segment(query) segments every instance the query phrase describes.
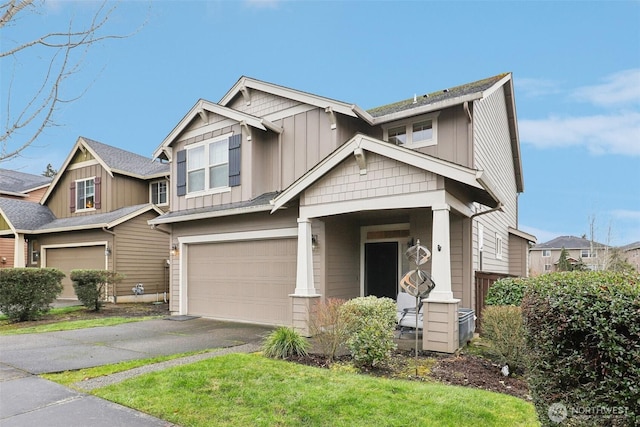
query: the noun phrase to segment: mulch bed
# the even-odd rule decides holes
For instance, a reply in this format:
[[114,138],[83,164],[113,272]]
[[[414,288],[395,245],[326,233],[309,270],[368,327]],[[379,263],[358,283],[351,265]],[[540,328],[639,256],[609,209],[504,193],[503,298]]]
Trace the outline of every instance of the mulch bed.
[[[461,353],[453,355],[425,352],[418,352],[418,359],[413,355],[413,351],[406,351],[398,350],[393,355],[390,362],[386,366],[373,369],[364,372],[365,374],[388,378],[418,381],[437,381],[445,384],[470,387],[511,395],[526,400],[530,400],[528,385],[525,379],[518,375],[510,376],[504,376],[501,372],[501,366],[485,358],[469,354]],[[298,363],[323,368],[330,368],[332,363],[327,361],[325,357],[317,354],[311,354],[305,357],[293,357],[287,360]],[[337,358],[333,363],[349,363],[352,357],[343,355]]]

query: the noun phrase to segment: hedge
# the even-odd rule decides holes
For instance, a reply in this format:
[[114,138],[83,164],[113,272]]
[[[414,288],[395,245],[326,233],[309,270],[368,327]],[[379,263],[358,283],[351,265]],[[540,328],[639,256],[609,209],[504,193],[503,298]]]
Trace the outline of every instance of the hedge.
[[[558,425],[558,419],[565,425],[637,425],[640,420],[640,274],[605,272],[566,272],[541,275],[529,281],[522,304],[529,369],[529,385],[539,418],[543,425]],[[559,417],[552,421],[549,412],[561,408]]]
[[50,268],[8,268],[0,270],[0,311],[13,321],[20,321],[35,320],[49,311],[50,305],[63,290],[62,280],[66,275],[59,270]]
[[505,305],[514,306],[520,306],[523,298],[526,285],[528,279],[522,278],[504,278],[496,281],[490,286],[485,301],[485,305],[490,306],[501,306]]

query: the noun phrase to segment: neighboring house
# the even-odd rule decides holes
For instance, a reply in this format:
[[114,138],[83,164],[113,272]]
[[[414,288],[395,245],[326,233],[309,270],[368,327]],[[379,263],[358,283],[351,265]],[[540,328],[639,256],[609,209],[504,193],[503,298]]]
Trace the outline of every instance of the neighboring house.
[[640,271],[640,241],[639,241],[620,247],[621,252],[625,260],[630,264],[638,271]]
[[603,270],[607,261],[609,246],[595,242],[585,238],[572,236],[561,236],[547,242],[538,244],[532,247],[529,252],[531,269],[530,274],[534,276],[545,273],[557,271],[559,257],[563,247],[567,252],[567,258],[571,264],[575,265],[581,262],[589,269],[594,270]]
[[[39,202],[49,186],[53,178],[0,168],[0,197],[28,201]],[[14,267],[14,253],[16,249],[14,239],[0,237],[0,268],[7,268]],[[24,259],[27,249],[27,244],[23,241],[22,248],[22,258]]]
[[518,230],[517,198],[524,188],[512,77],[510,73],[412,98],[368,111],[351,104],[242,76],[218,103],[199,100],[158,147],[153,157],[171,161],[170,212],[149,221],[171,232],[171,312],[219,319],[277,325],[292,325],[306,334],[315,303],[327,298],[347,299],[367,295],[397,297],[400,279],[412,268],[402,254],[418,240],[432,251],[431,261],[422,267],[430,272],[437,286],[427,301],[424,349],[451,352],[458,348],[458,307],[475,307],[474,275],[480,270],[504,274],[527,275],[527,246],[536,238]]
[[[113,289],[108,289],[106,297],[117,302],[153,300],[164,300],[168,284],[169,234],[152,229],[147,222],[163,214],[168,207],[168,185],[169,165],[85,138],[80,137],[52,182],[39,202],[0,198],[0,236],[29,243],[26,258],[16,247],[14,266],[54,267],[63,271],[67,276],[63,281],[64,288],[61,298],[77,299],[68,275],[72,269],[105,269],[117,271],[126,278]],[[134,295],[132,288],[139,283],[143,285],[144,295]]]

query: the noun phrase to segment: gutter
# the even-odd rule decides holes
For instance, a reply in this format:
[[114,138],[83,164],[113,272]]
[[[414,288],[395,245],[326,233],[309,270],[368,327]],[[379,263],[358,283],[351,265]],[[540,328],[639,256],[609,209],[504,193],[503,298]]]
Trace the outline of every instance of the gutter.
[[504,212],[504,205],[500,202],[498,202],[498,206],[485,211],[475,213],[470,216],[470,219],[483,215],[497,211]]

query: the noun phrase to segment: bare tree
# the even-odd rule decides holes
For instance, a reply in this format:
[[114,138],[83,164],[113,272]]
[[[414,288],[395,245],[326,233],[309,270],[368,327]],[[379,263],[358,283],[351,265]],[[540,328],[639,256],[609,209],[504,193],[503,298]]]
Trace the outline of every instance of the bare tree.
[[[12,37],[7,37],[6,31],[12,27],[17,28],[32,14],[41,14],[44,7],[44,0],[6,0],[0,7],[0,26],[3,42],[0,58],[3,62],[3,70],[13,69],[10,77],[2,76],[2,96],[0,132],[0,162],[17,156],[39,138],[46,128],[56,125],[55,113],[62,104],[73,102],[86,93],[87,87],[72,95],[68,95],[64,84],[80,70],[82,63],[91,47],[104,40],[125,38],[131,35],[105,34],[108,21],[116,7],[112,3],[107,7],[106,1],[98,6],[94,14],[85,22],[77,25],[73,18],[69,19],[67,27],[55,32],[47,32],[25,40],[19,39],[19,35],[30,31],[12,31]],[[21,60],[29,55],[43,56],[45,65],[42,70],[42,78],[34,84],[29,82],[32,89],[25,99],[12,99],[12,90],[15,85],[19,85],[17,67]],[[7,65],[7,61],[13,61],[11,66]]]

